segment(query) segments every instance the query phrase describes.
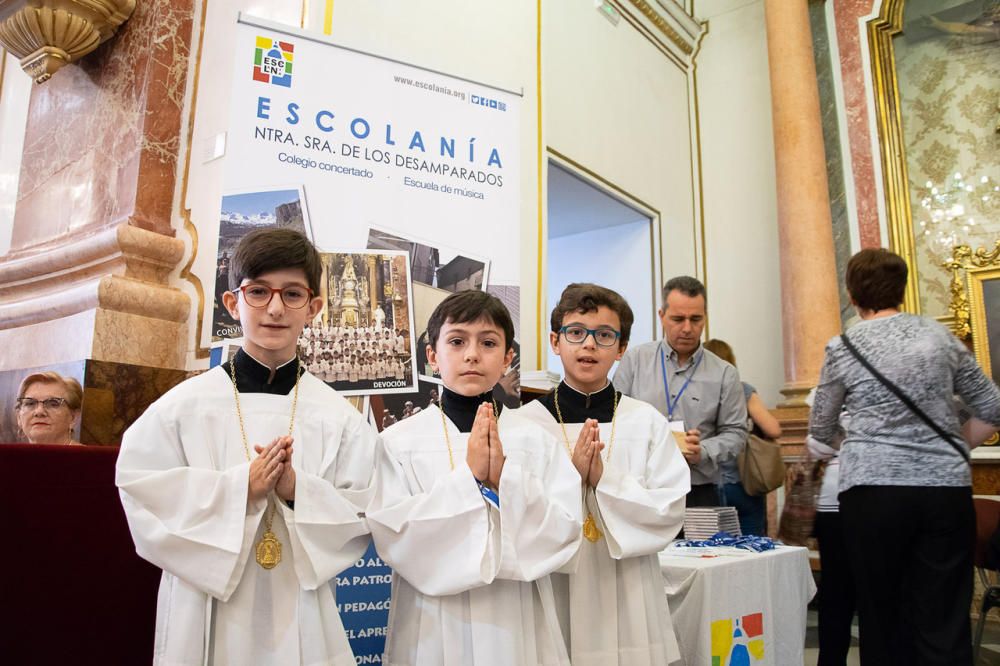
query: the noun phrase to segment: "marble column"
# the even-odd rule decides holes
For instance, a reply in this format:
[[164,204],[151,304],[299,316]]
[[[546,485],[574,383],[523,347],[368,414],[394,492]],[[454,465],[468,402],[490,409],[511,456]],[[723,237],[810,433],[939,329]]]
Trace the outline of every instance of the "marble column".
[[[125,420],[120,415],[141,412],[142,405],[109,404],[120,399],[137,402],[141,394],[122,380],[120,390],[101,384],[101,377],[133,377],[135,385],[166,387],[184,377],[188,351],[190,298],[169,282],[185,253],[185,242],[175,237],[173,219],[193,11],[193,0],[144,0],[114,37],[87,56],[58,70],[49,81],[33,87],[30,99],[10,251],[0,258],[0,406],[11,405],[19,378],[34,370],[66,368],[84,384],[84,442],[114,443]],[[87,420],[99,404],[101,414],[120,416]]]
[[785,406],[801,405],[806,394],[817,383],[827,341],[840,332],[839,299],[818,87],[813,55],[807,0],[765,0],[765,7],[775,149],[782,299],[783,343],[785,374]]

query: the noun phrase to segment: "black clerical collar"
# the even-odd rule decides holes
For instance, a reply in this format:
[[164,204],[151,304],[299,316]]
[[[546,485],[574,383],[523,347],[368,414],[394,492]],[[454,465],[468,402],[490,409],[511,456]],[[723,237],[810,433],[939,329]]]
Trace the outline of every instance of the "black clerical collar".
[[228,361],[222,366],[228,376],[231,376],[231,362],[235,363],[237,387],[241,393],[265,393],[286,395],[291,392],[295,385],[299,364],[296,357],[276,368],[272,379],[271,374],[271,369],[258,361],[241,348],[236,354],[232,361]]
[[[551,392],[539,399],[556,420],[560,419],[558,414],[560,410],[564,423],[582,423],[590,418],[603,422],[611,422],[614,410],[616,391],[610,382],[601,390],[589,394],[576,390],[564,380],[560,383],[558,392],[559,404],[558,412],[555,401],[556,391]],[[621,399],[621,393],[617,393],[617,398]]]
[[440,404],[445,414],[463,433],[471,431],[478,408],[483,403],[495,404],[498,410],[497,417],[504,407],[499,403],[495,403],[493,399],[493,391],[491,390],[479,395],[467,396],[456,393],[446,386],[442,386]]

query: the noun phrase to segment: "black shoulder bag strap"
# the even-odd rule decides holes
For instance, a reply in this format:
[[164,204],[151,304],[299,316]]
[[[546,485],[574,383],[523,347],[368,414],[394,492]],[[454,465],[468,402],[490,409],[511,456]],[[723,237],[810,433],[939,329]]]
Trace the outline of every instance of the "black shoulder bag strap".
[[970,463],[970,457],[965,448],[955,441],[952,435],[946,432],[933,421],[906,395],[893,383],[876,370],[870,363],[849,340],[845,334],[841,334],[840,338],[846,348],[873,376],[887,388],[917,416],[940,437],[949,443],[963,458],[966,462]]

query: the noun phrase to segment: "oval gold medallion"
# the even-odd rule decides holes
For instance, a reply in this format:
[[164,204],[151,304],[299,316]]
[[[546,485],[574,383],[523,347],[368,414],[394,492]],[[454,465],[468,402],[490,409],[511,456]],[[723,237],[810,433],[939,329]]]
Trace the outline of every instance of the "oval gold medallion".
[[264,534],[256,546],[256,561],[263,569],[273,569],[281,560],[281,544],[269,529]]
[[603,535],[602,531],[597,527],[596,522],[592,514],[588,512],[588,514],[583,526],[583,535],[591,542],[597,542]]

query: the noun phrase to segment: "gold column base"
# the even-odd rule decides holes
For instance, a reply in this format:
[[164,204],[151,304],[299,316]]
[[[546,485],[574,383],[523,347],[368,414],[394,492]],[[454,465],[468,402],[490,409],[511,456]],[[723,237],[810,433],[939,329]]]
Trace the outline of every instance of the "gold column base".
[[805,400],[809,393],[814,387],[811,383],[806,385],[792,384],[788,384],[779,391],[786,398],[778,404],[778,408],[808,407]]
[[0,362],[0,370],[54,364],[82,358],[162,368],[184,369],[191,302],[187,294],[169,285],[169,275],[183,256],[184,244],[180,240],[123,223],[81,239],[66,238],[60,243],[0,262]]

